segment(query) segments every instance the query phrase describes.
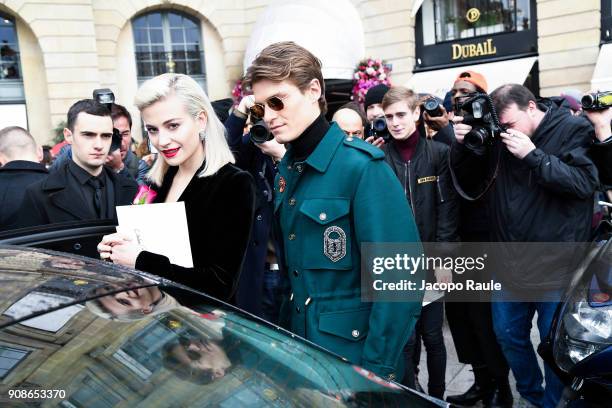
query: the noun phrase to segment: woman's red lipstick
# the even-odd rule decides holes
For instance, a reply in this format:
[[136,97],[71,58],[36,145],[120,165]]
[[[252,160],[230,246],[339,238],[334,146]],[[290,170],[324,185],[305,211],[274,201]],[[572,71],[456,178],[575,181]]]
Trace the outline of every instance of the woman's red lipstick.
[[167,149],[162,151],[162,153],[165,157],[170,158],[175,157],[178,152],[180,148],[175,148],[173,149]]

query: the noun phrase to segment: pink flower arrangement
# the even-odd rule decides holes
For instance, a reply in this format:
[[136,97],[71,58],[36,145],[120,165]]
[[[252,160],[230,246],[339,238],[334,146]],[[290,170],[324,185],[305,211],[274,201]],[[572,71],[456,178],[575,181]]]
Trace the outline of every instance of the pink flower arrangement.
[[150,187],[146,185],[140,185],[137,193],[133,201],[133,204],[136,205],[148,204],[152,203],[158,193]]
[[232,90],[232,96],[234,103],[233,107],[237,107],[244,95],[242,87],[242,79],[238,79]]
[[391,66],[380,59],[368,58],[360,62],[357,67],[354,74],[354,84],[352,92],[353,94],[352,99],[357,101],[361,104],[363,104],[365,99],[365,95],[368,89],[379,84],[384,84],[388,86],[391,86],[390,78]]

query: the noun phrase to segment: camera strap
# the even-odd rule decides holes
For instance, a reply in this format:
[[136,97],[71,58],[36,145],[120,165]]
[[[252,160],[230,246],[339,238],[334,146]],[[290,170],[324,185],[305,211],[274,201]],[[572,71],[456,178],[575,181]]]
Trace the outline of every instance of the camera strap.
[[455,143],[452,143],[448,153],[448,160],[450,173],[454,188],[459,195],[464,199],[468,201],[476,201],[483,197],[493,185],[497,176],[499,172],[502,148],[497,145],[498,155],[495,168],[493,175],[491,179],[486,186],[484,190],[475,197],[472,197],[465,192],[460,186],[456,175],[453,168],[452,161],[452,150]]

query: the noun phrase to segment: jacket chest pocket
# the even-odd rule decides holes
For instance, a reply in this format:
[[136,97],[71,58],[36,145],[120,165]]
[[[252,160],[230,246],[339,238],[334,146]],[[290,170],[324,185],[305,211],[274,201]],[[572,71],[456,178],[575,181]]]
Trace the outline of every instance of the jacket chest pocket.
[[307,269],[352,269],[351,246],[350,200],[341,198],[325,199],[305,199],[300,207],[300,213],[305,217],[301,222],[303,226],[302,266]]

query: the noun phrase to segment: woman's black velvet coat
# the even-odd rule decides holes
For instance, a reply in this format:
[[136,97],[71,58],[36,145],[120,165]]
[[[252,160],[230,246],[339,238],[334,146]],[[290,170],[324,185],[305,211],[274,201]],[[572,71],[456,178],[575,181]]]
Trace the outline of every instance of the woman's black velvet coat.
[[[179,198],[185,205],[191,250],[194,268],[187,268],[172,264],[166,256],[144,251],[139,254],[136,261],[136,268],[177,282],[206,293],[221,300],[232,302],[250,235],[255,203],[255,191],[253,179],[249,173],[241,170],[231,164],[226,164],[214,175],[206,177],[197,177],[201,169],[194,176]],[[164,203],[178,167],[169,167],[154,202]],[[162,231],[165,220],[155,220]]]

